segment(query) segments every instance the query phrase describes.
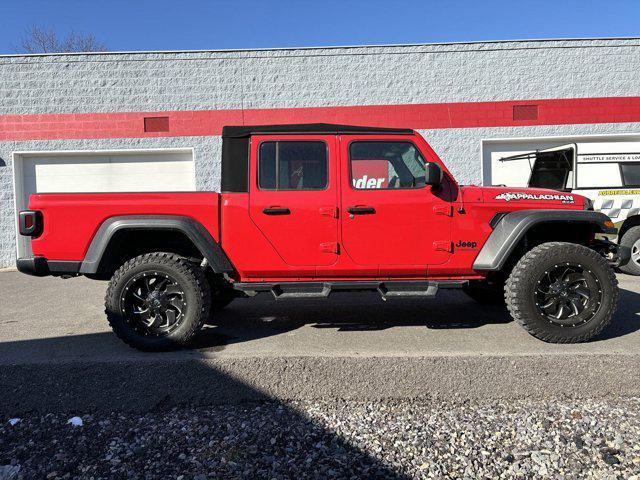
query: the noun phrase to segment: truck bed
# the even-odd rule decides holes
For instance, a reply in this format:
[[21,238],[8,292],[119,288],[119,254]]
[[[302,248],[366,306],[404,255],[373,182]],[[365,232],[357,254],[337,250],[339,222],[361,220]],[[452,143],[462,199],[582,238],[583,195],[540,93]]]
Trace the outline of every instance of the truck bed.
[[216,241],[220,239],[219,224],[219,194],[215,192],[148,192],[144,193],[65,193],[35,194],[30,197],[29,206],[31,210],[42,211],[44,227],[41,236],[31,239],[31,248],[34,255],[42,256],[50,260],[59,260],[78,261],[82,260],[96,231],[105,220],[111,217],[122,215],[179,215],[195,219],[205,227]]

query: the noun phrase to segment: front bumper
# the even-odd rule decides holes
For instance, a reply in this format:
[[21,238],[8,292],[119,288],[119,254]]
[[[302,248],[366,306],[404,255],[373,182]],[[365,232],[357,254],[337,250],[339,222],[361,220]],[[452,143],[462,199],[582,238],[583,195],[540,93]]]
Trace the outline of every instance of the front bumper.
[[30,256],[30,257],[17,258],[16,265],[18,271],[29,275],[42,277],[43,276],[71,276],[78,275],[82,262],[72,261],[54,261],[48,260],[41,256]]

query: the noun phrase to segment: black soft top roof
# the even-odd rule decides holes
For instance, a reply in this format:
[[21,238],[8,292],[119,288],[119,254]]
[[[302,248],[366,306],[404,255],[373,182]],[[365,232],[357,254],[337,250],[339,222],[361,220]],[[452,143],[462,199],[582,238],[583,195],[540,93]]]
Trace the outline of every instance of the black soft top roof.
[[410,129],[358,126],[317,123],[315,124],[294,124],[272,125],[246,126],[224,126],[222,132],[222,137],[231,138],[240,138],[247,137],[254,134],[269,133],[278,133],[287,134],[304,133],[308,134],[315,133],[329,134],[354,133],[362,133],[373,134],[377,133],[388,134],[413,134],[414,130]]

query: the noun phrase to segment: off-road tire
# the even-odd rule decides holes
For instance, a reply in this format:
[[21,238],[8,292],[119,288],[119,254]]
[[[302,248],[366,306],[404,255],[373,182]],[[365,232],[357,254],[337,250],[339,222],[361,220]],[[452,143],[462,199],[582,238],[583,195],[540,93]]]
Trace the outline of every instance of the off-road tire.
[[[172,253],[157,252],[141,255],[129,260],[120,267],[114,274],[109,283],[105,299],[105,311],[109,323],[114,332],[120,339],[133,348],[145,351],[164,351],[177,349],[186,346],[201,328],[209,314],[211,299],[209,285],[201,268],[184,258]],[[183,290],[186,307],[185,312],[180,322],[173,330],[162,336],[152,336],[144,335],[136,331],[123,313],[122,306],[123,291],[127,282],[144,271],[165,273],[175,279]]]
[[484,281],[471,281],[463,287],[463,291],[472,299],[476,302],[483,305],[505,305],[504,284],[489,284]]
[[[532,335],[541,340],[552,343],[577,343],[584,342],[597,335],[610,324],[614,312],[617,306],[619,292],[615,275],[611,267],[600,254],[582,245],[562,242],[549,242],[537,246],[524,255],[518,262],[508,278],[505,288],[505,296],[507,307],[512,317]],[[549,322],[537,309],[535,299],[535,290],[539,279],[547,269],[566,262],[571,262],[582,265],[596,277],[601,290],[601,301],[594,315],[585,323],[574,326],[562,326]]]
[[[620,245],[629,248],[633,254],[633,245],[640,241],[640,226],[635,226],[626,231],[620,240]],[[626,273],[631,275],[640,276],[640,265],[634,261],[632,257],[626,265],[619,267],[622,272]]]

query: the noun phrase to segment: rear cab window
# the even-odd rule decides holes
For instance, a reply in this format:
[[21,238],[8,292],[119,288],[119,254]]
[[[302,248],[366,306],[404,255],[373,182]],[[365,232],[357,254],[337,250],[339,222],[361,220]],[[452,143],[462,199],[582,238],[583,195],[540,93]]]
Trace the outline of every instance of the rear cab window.
[[258,151],[258,187],[262,190],[323,190],[327,188],[328,182],[328,156],[326,143],[322,141],[267,140],[260,143]]

